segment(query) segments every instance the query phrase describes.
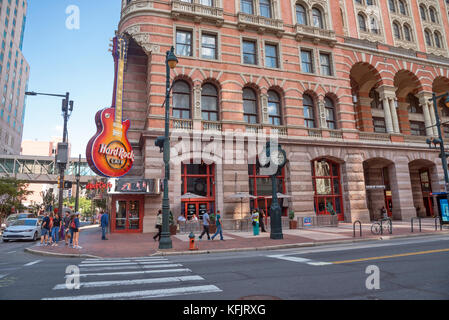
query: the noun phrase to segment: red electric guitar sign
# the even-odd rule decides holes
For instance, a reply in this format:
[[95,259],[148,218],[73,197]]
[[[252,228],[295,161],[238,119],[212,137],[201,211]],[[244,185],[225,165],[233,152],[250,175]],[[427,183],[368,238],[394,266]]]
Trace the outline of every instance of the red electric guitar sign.
[[125,39],[121,37],[115,37],[113,41],[113,54],[115,65],[115,72],[114,89],[112,107],[101,110],[96,113],[95,120],[97,128],[97,132],[90,140],[86,149],[86,157],[90,167],[96,173],[102,176],[109,177],[121,177],[128,173],[132,167],[134,160],[134,153],[127,137],[127,132],[130,126],[130,120],[122,121],[123,89],[125,63],[127,52],[127,43]]

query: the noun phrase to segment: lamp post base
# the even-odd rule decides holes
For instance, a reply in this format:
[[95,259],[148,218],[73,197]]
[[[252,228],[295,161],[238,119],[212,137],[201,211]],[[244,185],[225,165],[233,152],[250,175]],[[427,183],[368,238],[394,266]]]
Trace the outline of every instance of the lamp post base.
[[161,236],[159,244],[159,249],[172,249],[172,241],[169,233],[162,233]]

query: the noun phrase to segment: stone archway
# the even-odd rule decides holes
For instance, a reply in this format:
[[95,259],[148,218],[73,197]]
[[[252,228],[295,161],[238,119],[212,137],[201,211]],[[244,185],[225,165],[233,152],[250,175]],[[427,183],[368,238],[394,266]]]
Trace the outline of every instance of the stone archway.
[[416,159],[409,163],[410,178],[413,198],[413,204],[416,210],[416,215],[420,217],[432,217],[437,211],[437,203],[430,193],[438,191],[438,176],[436,166],[432,161],[424,159]]
[[387,210],[389,217],[393,217],[393,209],[395,201],[394,201],[391,182],[394,178],[391,176],[395,173],[393,169],[395,165],[393,161],[383,158],[371,158],[363,162],[363,165],[365,181],[366,197],[367,207],[369,211],[370,220],[376,220],[381,218],[381,211],[383,207]]

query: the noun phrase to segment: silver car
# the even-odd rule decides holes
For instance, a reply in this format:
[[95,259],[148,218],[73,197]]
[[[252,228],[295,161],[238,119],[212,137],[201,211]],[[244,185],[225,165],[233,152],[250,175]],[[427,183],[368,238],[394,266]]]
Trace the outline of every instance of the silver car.
[[40,238],[41,234],[41,227],[39,223],[37,218],[33,218],[29,219],[19,219],[15,221],[8,227],[4,231],[2,235],[3,242],[7,242],[11,240],[30,240],[35,241]]

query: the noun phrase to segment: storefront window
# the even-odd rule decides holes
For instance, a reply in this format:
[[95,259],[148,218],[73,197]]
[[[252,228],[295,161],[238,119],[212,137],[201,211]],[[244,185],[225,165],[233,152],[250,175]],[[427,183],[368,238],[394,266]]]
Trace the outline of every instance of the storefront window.
[[[258,161],[257,164],[252,164],[248,165],[249,183],[249,193],[258,198],[251,200],[250,205],[251,209],[257,208],[266,211],[264,212],[269,214],[269,208],[271,207],[272,193],[272,182],[270,176],[265,176],[260,174],[260,165]],[[285,166],[281,173],[277,178],[277,189],[278,193],[286,194],[285,181]],[[282,197],[281,199],[278,199],[280,207],[282,208],[282,215],[287,216],[288,200]]]
[[340,178],[340,167],[338,163],[323,158],[323,159],[314,160],[312,163],[312,178],[314,190],[314,204],[316,215],[336,214],[339,216],[339,220],[343,220],[344,216],[342,202],[342,192]]
[[124,230],[126,227],[126,201],[117,201],[116,204],[116,230]]
[[200,164],[182,164],[181,185],[181,191],[182,195],[189,194],[193,194],[192,198],[182,199],[182,212],[189,221],[195,213],[200,219],[206,211],[215,211],[215,164],[208,165],[204,163]]

